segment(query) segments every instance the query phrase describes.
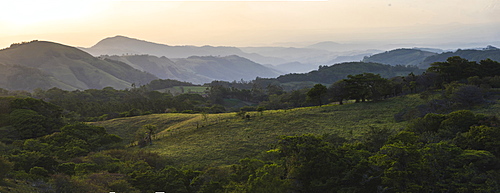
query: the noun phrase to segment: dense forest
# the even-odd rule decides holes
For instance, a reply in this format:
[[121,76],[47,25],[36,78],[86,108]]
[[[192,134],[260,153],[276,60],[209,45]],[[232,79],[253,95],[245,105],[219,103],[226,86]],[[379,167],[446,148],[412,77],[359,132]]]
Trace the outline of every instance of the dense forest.
[[[229,82],[215,81],[207,85],[206,94],[179,94],[163,93],[156,90],[176,86],[194,86],[189,83],[170,80],[157,80],[145,85],[123,90],[111,88],[67,91],[56,88],[45,90],[37,89],[31,93],[0,90],[0,192],[149,192],[159,191],[172,192],[500,192],[500,121],[497,115],[485,115],[472,112],[473,108],[489,108],[498,101],[500,84],[500,63],[489,59],[475,62],[458,57],[449,57],[446,62],[435,62],[426,72],[419,74],[412,73],[402,76],[387,77],[373,73],[356,73],[326,85],[317,83],[308,88],[288,91],[278,84],[273,84],[264,79],[251,81]],[[126,147],[121,143],[122,137],[108,132],[104,127],[83,123],[87,121],[95,121],[157,113],[196,113],[207,114],[238,111],[238,117],[248,111],[258,111],[265,117],[265,109],[287,109],[330,104],[347,106],[351,103],[377,103],[402,95],[417,95],[427,103],[417,106],[410,106],[394,115],[394,122],[406,122],[405,127],[397,130],[372,127],[361,138],[350,138],[334,133],[281,136],[264,153],[242,158],[238,163],[226,166],[196,166],[175,164],[170,158],[139,147]],[[159,132],[157,126],[145,124],[140,132],[147,133],[146,138],[139,138],[138,145],[144,147],[154,143],[153,134]]]

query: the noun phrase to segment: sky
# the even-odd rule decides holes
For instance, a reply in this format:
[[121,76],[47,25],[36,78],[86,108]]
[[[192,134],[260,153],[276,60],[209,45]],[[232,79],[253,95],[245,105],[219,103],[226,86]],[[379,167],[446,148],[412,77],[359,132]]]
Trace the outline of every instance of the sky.
[[4,48],[13,43],[35,40],[46,40],[73,46],[90,47],[105,38],[120,35],[170,45],[202,45],[225,46],[303,46],[323,41],[332,41],[342,43],[355,43],[362,42],[423,45],[450,45],[456,42],[465,43],[490,43],[494,45],[500,41],[500,0],[331,0],[323,1],[295,0],[291,1],[281,0],[262,0],[186,1],[180,0],[160,1],[90,0],[8,0],[2,2],[0,8],[0,48]]

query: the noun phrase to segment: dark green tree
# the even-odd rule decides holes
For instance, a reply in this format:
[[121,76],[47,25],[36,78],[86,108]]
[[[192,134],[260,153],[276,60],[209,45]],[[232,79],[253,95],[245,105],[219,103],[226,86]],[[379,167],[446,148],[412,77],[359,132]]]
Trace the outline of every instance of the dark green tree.
[[330,100],[334,102],[338,102],[341,106],[342,105],[344,100],[349,98],[349,94],[347,88],[347,82],[343,80],[340,80],[331,85],[328,89],[328,93]]
[[348,75],[348,78],[343,80],[347,83],[345,87],[350,98],[354,99],[358,102],[363,102],[369,99],[375,100],[379,100],[393,93],[393,89],[392,86],[388,80],[384,78],[377,74],[369,73],[362,73],[364,74],[352,75]]
[[438,62],[432,63],[430,68],[428,68],[427,72],[434,72],[438,73],[445,82],[457,81],[464,80],[471,76],[475,76],[478,72],[477,73],[478,66],[476,62],[472,62],[458,56],[454,56],[448,58],[446,62]]
[[323,97],[324,99],[326,92],[327,94],[327,87],[321,84],[317,84],[307,92],[307,95],[310,101],[312,101],[318,105],[320,106],[323,105]]

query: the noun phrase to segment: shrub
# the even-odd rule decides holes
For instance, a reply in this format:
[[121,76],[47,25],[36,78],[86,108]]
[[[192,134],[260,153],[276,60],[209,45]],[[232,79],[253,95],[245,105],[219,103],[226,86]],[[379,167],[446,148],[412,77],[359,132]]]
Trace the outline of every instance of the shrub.
[[471,85],[466,85],[458,88],[451,94],[451,98],[453,102],[457,105],[464,106],[469,108],[475,105],[481,104],[485,102],[484,95],[483,91],[479,87]]

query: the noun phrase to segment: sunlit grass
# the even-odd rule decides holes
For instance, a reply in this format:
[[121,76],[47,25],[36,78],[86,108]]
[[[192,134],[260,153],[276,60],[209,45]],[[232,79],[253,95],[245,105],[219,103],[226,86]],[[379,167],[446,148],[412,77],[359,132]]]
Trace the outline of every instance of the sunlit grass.
[[394,121],[394,115],[407,107],[413,107],[424,102],[416,94],[388,99],[384,101],[360,103],[341,105],[327,105],[320,107],[307,107],[288,110],[269,110],[262,113],[249,111],[250,119],[237,117],[235,113],[213,114],[162,114],[118,119],[95,123],[106,127],[109,132],[123,136],[127,139],[131,139],[130,134],[146,124],[156,124],[159,128],[158,139],[154,141],[154,145],[143,148],[159,153],[170,158],[178,165],[191,165],[210,166],[232,164],[243,158],[256,156],[261,152],[271,149],[271,145],[276,143],[279,136],[288,135],[299,135],[307,133],[320,134],[337,134],[348,139],[361,139],[369,127],[389,128],[395,130],[403,128],[407,123]]

